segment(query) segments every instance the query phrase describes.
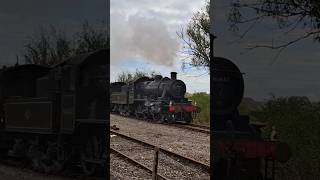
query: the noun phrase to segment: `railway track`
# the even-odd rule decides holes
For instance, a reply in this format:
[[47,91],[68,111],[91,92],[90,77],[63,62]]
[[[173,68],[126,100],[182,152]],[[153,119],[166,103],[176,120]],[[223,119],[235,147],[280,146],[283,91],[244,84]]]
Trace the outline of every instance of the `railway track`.
[[[197,169],[202,172],[205,173],[209,174],[210,168],[210,166],[204,163],[188,157],[174,153],[174,152],[167,150],[163,148],[159,148],[160,153],[163,153],[164,155],[177,162],[178,165],[192,167],[192,169]],[[113,130],[110,130],[110,133],[114,135],[118,136],[127,140],[132,141],[143,146],[147,147],[152,150],[156,147],[155,145],[148,143],[121,133],[117,132]],[[148,168],[137,161],[128,156],[123,153],[122,153],[111,147],[111,151],[128,160],[134,164],[150,172],[151,169]],[[159,174],[158,174],[160,178],[164,179],[168,179],[165,175]]]
[[204,129],[206,129],[210,130],[210,126],[197,124],[189,124],[190,126],[197,127]]
[[174,126],[180,128],[182,128],[194,131],[205,133],[210,134],[210,127],[200,125],[190,124],[171,124]]
[[[210,127],[208,126],[196,124],[188,124],[180,123],[172,124],[164,123],[160,123],[162,124],[170,126],[172,126],[185,129],[193,131],[198,132],[209,134],[210,134]],[[114,115],[122,117],[127,117],[138,120],[143,120],[141,119],[137,119],[136,117],[132,116],[122,116],[118,114],[112,114]],[[148,120],[142,119],[145,121],[152,123],[158,123],[160,122],[155,122],[151,120],[147,119]]]
[[[126,155],[115,149],[111,147],[110,146],[110,151],[118,156],[119,156],[123,158],[136,166],[137,166],[143,169],[144,170],[148,171],[147,172],[152,174],[152,170],[153,169],[149,168],[141,163]],[[158,179],[169,180],[168,178],[161,174],[157,173],[157,175]]]

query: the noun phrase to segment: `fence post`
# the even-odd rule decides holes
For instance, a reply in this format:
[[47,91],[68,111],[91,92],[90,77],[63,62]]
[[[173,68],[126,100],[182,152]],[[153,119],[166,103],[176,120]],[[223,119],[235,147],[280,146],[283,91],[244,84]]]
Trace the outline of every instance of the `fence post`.
[[159,152],[159,148],[157,147],[155,147],[154,150],[154,156],[153,167],[152,176],[152,180],[156,180],[158,179],[157,176],[158,159]]

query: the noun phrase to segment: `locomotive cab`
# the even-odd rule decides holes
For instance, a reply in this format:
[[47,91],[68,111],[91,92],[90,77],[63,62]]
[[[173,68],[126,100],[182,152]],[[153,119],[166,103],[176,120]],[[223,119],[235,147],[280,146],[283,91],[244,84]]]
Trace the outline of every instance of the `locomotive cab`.
[[[107,86],[107,82],[109,74],[108,65],[108,57],[109,50],[103,49],[93,52],[79,55],[68,59],[58,64],[51,67],[45,67],[37,65],[29,64],[7,68],[0,71],[0,105],[1,109],[0,148],[6,152],[8,156],[21,157],[29,159],[32,167],[38,170],[52,169],[52,171],[59,171],[65,162],[71,162],[77,163],[82,166],[85,174],[90,175],[96,172],[103,172],[106,168],[106,153],[107,139],[106,134],[108,122]],[[97,143],[89,152],[88,149],[93,143]]]
[[108,70],[105,59],[108,55],[106,50],[98,50],[98,51],[88,54],[76,56],[59,64],[55,67],[54,77],[59,78],[59,86],[61,86],[61,90],[59,93],[62,105],[61,114],[62,119],[61,121],[62,129],[73,131],[77,122],[84,121],[89,121],[93,122],[97,120],[107,120],[107,84]]
[[[50,102],[43,103],[42,104],[43,100],[37,98],[36,92],[36,88],[37,78],[44,76],[49,70],[49,68],[43,66],[31,64],[26,64],[24,65],[17,65],[6,69],[2,71],[1,75],[1,119],[2,127],[6,131],[21,131],[19,132],[34,131],[33,127],[37,126],[41,130],[51,129],[51,124],[43,121],[41,119],[44,114],[41,113],[51,113],[42,108],[50,106]],[[35,124],[30,124],[27,120],[32,118]],[[38,109],[44,110],[38,114]]]

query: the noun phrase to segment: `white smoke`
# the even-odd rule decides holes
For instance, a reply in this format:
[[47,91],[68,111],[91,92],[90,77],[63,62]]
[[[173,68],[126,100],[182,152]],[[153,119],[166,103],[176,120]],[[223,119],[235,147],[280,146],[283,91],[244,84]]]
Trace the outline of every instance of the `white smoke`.
[[111,40],[110,44],[111,48],[111,64],[122,62],[130,58],[138,58],[142,59],[147,62],[151,62],[156,64],[160,64],[168,66],[172,66],[175,60],[179,46],[179,44],[176,39],[172,38],[169,33],[166,24],[162,21],[156,18],[148,18],[138,15],[139,14],[132,15],[126,18],[124,15],[117,13],[112,13],[110,25],[111,29]]

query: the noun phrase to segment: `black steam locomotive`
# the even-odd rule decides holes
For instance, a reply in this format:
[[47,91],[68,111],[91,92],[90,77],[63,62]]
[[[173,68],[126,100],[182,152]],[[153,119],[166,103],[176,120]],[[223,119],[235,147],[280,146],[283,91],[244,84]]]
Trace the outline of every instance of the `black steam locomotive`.
[[244,84],[243,75],[235,64],[229,60],[224,58],[214,57],[212,67],[212,90],[213,110],[211,113],[212,120],[211,125],[211,137],[214,141],[212,151],[211,167],[213,167],[213,178],[223,180],[269,180],[275,178],[275,161],[286,162],[290,156],[290,150],[287,144],[279,142],[267,140],[262,138],[260,129],[265,125],[261,124],[254,124],[249,122],[249,116],[240,115],[238,111],[238,107],[243,97],[244,89]]
[[171,78],[165,77],[164,78],[160,75],[156,75],[154,78],[142,77],[134,81],[127,84],[122,82],[115,82],[110,85],[111,111],[113,112],[117,112],[123,115],[134,115],[140,119],[150,119],[154,121],[166,122],[171,123],[181,121],[179,122],[189,123],[192,121],[193,115],[199,111],[198,107],[192,104],[192,102],[185,98],[186,90],[186,86],[184,82],[177,79],[177,72],[171,72]]
[[101,173],[106,170],[107,158],[106,154],[107,144],[107,109],[109,105],[107,102],[107,82],[109,75],[108,64],[109,50],[104,49],[90,53],[76,56],[62,62],[52,67],[47,67],[31,64],[18,65],[0,69],[0,146],[2,155],[27,159],[31,162],[31,166],[37,170],[48,172],[53,172],[62,170],[67,165],[80,165],[86,174]]

